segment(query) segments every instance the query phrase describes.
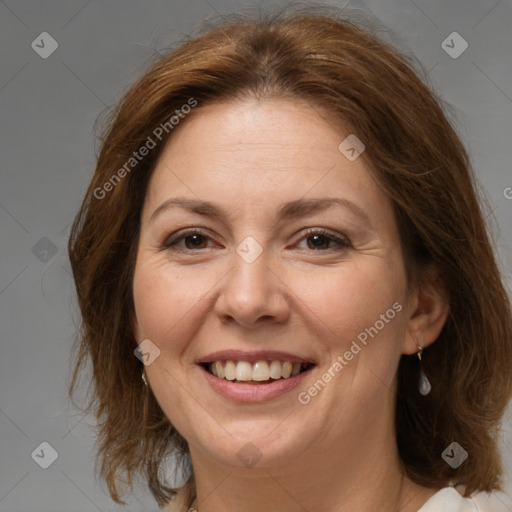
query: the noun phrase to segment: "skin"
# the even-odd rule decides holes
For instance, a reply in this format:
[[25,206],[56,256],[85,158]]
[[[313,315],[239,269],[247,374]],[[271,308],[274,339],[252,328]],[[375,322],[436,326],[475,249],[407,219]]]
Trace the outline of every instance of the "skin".
[[[148,338],[161,349],[160,355],[146,370],[150,386],[163,411],[189,444],[196,480],[200,512],[252,511],[387,512],[415,512],[438,490],[419,487],[401,472],[393,428],[397,369],[401,354],[415,354],[418,345],[426,347],[438,337],[449,311],[440,289],[428,286],[408,287],[392,205],[371,176],[362,156],[350,162],[337,148],[349,132],[341,133],[325,112],[299,100],[255,99],[199,107],[175,132],[162,153],[151,178],[141,218],[141,229],[133,285],[135,312],[132,325],[138,342]],[[267,403],[235,404],[213,392],[194,361],[214,351],[230,348],[244,350],[270,349],[291,352],[315,361],[316,365],[301,387]],[[297,401],[298,392],[308,389],[347,350],[359,333],[371,326],[397,302],[403,307],[306,406]],[[336,206],[298,218],[277,222],[277,210],[283,203],[301,198],[336,197],[351,201],[367,215],[367,222],[347,207]],[[164,210],[151,219],[153,212],[172,196],[212,201],[226,212],[226,221],[176,208]],[[251,235],[264,251],[249,265],[234,249]],[[350,242],[348,247],[321,238],[317,249],[307,228],[325,229]],[[166,239],[185,228],[199,228],[205,238],[181,239],[175,246],[165,247]],[[236,453],[250,441],[262,458],[249,469]]]

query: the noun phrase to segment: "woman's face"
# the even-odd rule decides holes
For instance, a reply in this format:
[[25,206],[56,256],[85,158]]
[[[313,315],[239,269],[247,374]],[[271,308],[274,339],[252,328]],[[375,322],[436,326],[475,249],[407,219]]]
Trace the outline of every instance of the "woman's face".
[[[195,112],[174,134],[161,155],[151,178],[141,218],[141,229],[133,286],[135,305],[134,327],[138,343],[148,338],[161,352],[146,369],[151,389],[166,415],[188,442],[192,453],[239,468],[256,459],[262,468],[291,463],[295,456],[349,449],[371,439],[386,439],[392,433],[396,368],[402,353],[414,353],[415,346],[407,332],[412,306],[408,305],[405,271],[391,203],[370,176],[362,157],[353,159],[352,151],[338,148],[348,135],[329,123],[327,114],[298,100],[255,100],[211,105]],[[206,367],[217,360],[226,377],[212,375]],[[308,369],[295,375],[299,367]]]

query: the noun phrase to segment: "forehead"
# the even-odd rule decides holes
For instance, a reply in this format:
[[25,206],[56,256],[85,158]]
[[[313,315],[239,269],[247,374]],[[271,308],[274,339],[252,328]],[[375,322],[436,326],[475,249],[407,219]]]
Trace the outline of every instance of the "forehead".
[[186,196],[197,199],[216,199],[227,206],[271,206],[309,196],[321,196],[342,197],[383,215],[382,208],[389,210],[390,205],[372,178],[362,157],[351,161],[340,151],[339,146],[350,133],[324,109],[314,107],[301,100],[267,100],[233,101],[196,107],[194,112],[172,136],[166,144],[154,170],[146,199],[146,206],[153,209],[172,196]]

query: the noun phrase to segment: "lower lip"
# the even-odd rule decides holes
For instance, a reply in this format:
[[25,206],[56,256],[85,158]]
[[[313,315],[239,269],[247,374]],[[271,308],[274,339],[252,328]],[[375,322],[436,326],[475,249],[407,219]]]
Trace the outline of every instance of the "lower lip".
[[269,401],[274,399],[290,391],[299,385],[306,376],[310,373],[311,369],[306,370],[292,378],[276,380],[268,384],[252,384],[240,383],[219,378],[209,373],[203,366],[199,365],[206,380],[213,390],[222,396],[232,401],[240,403],[253,403]]

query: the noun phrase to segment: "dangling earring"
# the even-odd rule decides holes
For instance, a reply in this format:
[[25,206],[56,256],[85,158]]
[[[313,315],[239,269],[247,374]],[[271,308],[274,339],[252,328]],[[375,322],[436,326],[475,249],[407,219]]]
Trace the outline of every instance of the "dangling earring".
[[145,370],[145,367],[143,367],[142,374],[142,379],[144,383],[145,387],[148,387],[148,383]]
[[421,346],[418,346],[418,350],[417,355],[420,362],[420,376],[418,388],[419,393],[425,396],[429,394],[431,390],[431,385],[428,379],[424,373],[421,364],[421,360],[423,349]]

